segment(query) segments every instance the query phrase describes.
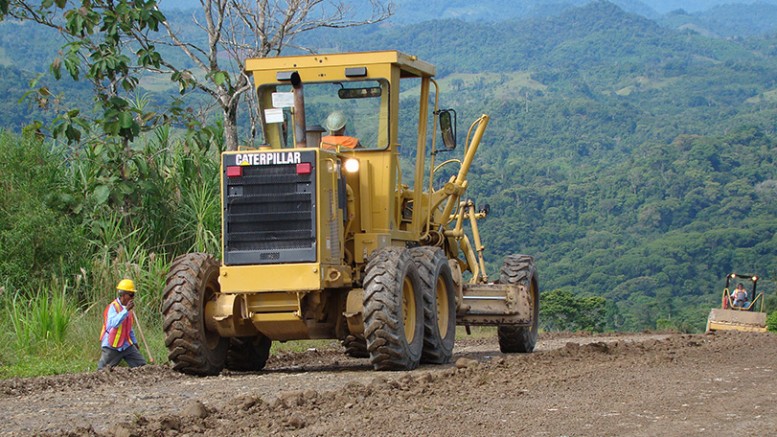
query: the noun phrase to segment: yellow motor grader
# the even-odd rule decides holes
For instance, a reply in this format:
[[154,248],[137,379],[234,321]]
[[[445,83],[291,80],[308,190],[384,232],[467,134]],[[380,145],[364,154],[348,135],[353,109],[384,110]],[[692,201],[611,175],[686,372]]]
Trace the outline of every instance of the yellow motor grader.
[[[488,281],[477,222],[488,214],[488,208],[478,209],[464,194],[468,186],[467,176],[490,118],[483,114],[469,128],[462,157],[439,162],[438,155],[456,148],[456,112],[438,108],[439,86],[434,79],[435,67],[414,57],[394,51],[249,59],[245,71],[253,76],[260,113],[263,145],[221,154],[222,252],[220,262],[211,254],[191,253],[175,259],[167,276],[163,304],[165,340],[174,369],[188,374],[213,375],[224,369],[255,371],[265,367],[272,341],[339,338],[349,356],[368,358],[375,370],[410,370],[422,363],[445,363],[451,361],[456,325],[496,325],[502,352],[532,352],[537,338],[539,285],[532,256],[507,255],[497,281]],[[341,123],[329,130],[345,130],[357,140],[343,146],[316,125],[336,111]],[[410,138],[416,147],[401,152],[415,160],[413,169],[404,173],[400,164],[400,138]],[[438,124],[443,144],[436,142]],[[467,223],[472,239],[464,232]]]
[[[755,275],[731,273],[727,275],[725,287],[722,294],[721,307],[712,309],[709,314],[706,329],[707,333],[720,330],[735,330],[740,331],[767,332],[767,314],[764,310],[764,293],[757,293],[757,285],[759,277]],[[732,281],[738,279],[751,283],[750,291],[743,295],[744,299],[737,299],[733,290],[729,288]]]

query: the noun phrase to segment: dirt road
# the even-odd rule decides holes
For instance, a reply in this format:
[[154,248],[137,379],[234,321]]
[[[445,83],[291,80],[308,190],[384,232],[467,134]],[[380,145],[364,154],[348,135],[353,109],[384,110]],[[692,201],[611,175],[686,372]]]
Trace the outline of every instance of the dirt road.
[[777,427],[777,334],[720,333],[713,335],[683,335],[541,338],[536,353],[525,355],[502,355],[495,339],[458,341],[453,364],[446,366],[425,366],[413,372],[372,372],[366,361],[346,358],[338,348],[272,357],[265,371],[252,374],[224,374],[218,377],[200,378],[181,375],[161,366],[32,379],[0,381],[0,410],[4,412],[0,435],[175,436],[179,435],[398,436],[657,436],[725,435],[748,436],[773,435]]

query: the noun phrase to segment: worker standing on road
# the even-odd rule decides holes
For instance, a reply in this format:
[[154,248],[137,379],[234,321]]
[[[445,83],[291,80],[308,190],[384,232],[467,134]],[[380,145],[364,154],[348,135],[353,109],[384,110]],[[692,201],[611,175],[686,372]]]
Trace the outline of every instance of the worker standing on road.
[[122,279],[117,286],[117,298],[107,306],[104,312],[104,321],[100,335],[102,354],[98,364],[98,371],[106,366],[113,367],[125,360],[129,367],[137,367],[145,365],[146,361],[140,352],[133,328],[134,316],[134,300],[136,289],[133,281],[129,279]]

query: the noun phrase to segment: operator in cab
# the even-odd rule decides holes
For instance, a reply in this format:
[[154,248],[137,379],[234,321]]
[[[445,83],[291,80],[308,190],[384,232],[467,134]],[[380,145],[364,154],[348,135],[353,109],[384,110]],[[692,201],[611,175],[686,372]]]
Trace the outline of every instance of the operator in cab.
[[748,301],[748,294],[744,287],[742,283],[738,283],[736,288],[732,294],[732,296],[734,299],[733,306],[742,308],[745,307]]
[[321,138],[321,147],[328,150],[335,150],[339,147],[349,149],[354,149],[361,146],[358,138],[345,135],[347,120],[345,114],[341,111],[333,111],[327,118],[324,125],[330,134]]

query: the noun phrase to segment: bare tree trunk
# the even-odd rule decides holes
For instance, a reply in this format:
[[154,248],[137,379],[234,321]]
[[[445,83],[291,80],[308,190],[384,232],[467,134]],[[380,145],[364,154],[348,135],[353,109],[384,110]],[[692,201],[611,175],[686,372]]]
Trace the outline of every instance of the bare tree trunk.
[[227,151],[232,151],[237,150],[238,146],[237,112],[237,103],[239,99],[234,99],[233,103],[223,109],[224,123],[225,147]]

